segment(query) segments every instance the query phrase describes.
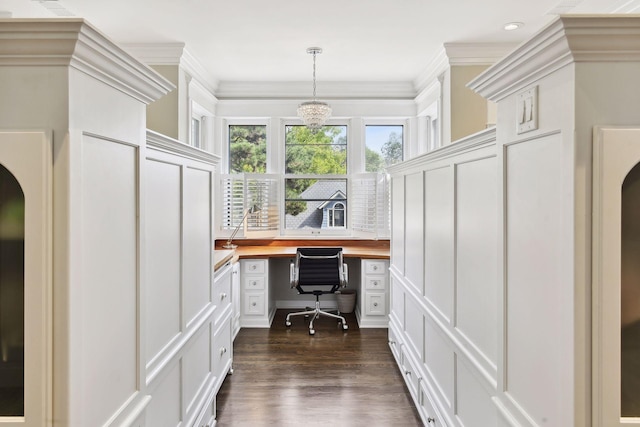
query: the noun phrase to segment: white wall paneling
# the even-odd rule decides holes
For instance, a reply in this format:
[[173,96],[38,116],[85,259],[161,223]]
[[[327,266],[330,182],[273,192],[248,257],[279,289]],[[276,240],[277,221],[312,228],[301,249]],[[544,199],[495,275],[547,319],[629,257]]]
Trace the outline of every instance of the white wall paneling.
[[[8,425],[45,426],[110,426],[191,425],[214,414],[213,323],[216,306],[211,299],[213,252],[213,177],[218,157],[152,133],[145,135],[146,106],[174,88],[171,84],[113,43],[82,19],[67,18],[58,20],[9,20],[0,27],[2,42],[0,49],[0,164],[9,167],[28,191],[26,210],[27,257],[25,297],[30,315],[24,320],[28,345],[25,376],[27,418]],[[13,147],[5,132],[17,129],[44,129],[40,132],[18,132],[21,148]],[[15,165],[30,170],[24,178]]]
[[404,249],[405,262],[404,277],[416,290],[420,294],[424,293],[424,270],[426,265],[424,261],[424,229],[425,225],[424,202],[424,175],[421,171],[416,173],[408,174],[404,177],[405,183],[405,205],[404,210],[405,214],[404,229]]
[[168,350],[172,341],[178,337],[182,330],[181,303],[182,286],[181,273],[181,232],[182,228],[181,189],[181,164],[148,158],[146,164],[148,187],[146,193],[146,258],[154,267],[147,269],[147,279],[149,284],[145,291],[146,314],[145,319],[146,338],[145,340],[147,369],[151,369],[152,363],[164,354],[163,350]]
[[456,258],[455,317],[454,322],[456,330],[469,347],[474,349],[478,356],[486,361],[487,369],[496,375],[498,350],[498,318],[499,314],[498,299],[498,254],[496,250],[487,250],[487,248],[497,248],[498,230],[497,187],[497,164],[495,156],[484,158],[457,164],[456,169],[456,210],[455,214],[456,230],[455,242]]
[[[568,248],[563,245],[566,220],[563,216],[563,199],[567,193],[563,187],[561,178],[563,161],[561,138],[559,133],[507,146],[505,157],[506,179],[506,292],[507,296],[506,377],[506,389],[510,397],[525,409],[529,415],[538,420],[561,420],[566,405],[563,373],[571,368],[565,364],[564,354],[571,351],[572,344],[564,338],[570,335],[572,324],[558,321],[565,318],[566,308],[572,304],[572,289],[561,286],[571,280],[571,276],[561,262]],[[544,316],[540,316],[540,308],[544,308]],[[531,375],[532,369],[537,375]]]
[[166,368],[162,375],[149,391],[153,398],[149,404],[146,414],[147,425],[152,426],[158,426],[162,425],[171,426],[180,426],[182,419],[181,380],[182,372],[180,360],[176,362]]
[[[214,323],[218,313],[216,302],[213,298],[213,188],[212,184],[217,160],[211,155],[155,133],[148,131],[145,167],[146,172],[145,191],[146,254],[145,321],[143,332],[146,344],[146,382],[149,388],[174,397],[177,393],[179,405],[179,421],[185,425],[191,425],[203,416],[203,411],[214,400],[216,379],[214,372]],[[168,412],[173,411],[172,405],[168,405]],[[152,405],[150,412],[157,409]]]
[[453,169],[450,165],[441,167],[429,168],[425,171],[425,206],[424,265],[425,270],[424,295],[427,302],[438,314],[444,322],[450,323],[453,315],[453,248],[454,180]]
[[[635,417],[620,418],[621,404],[621,325],[634,309],[620,296],[621,270],[633,276],[635,267],[625,270],[625,258],[618,252],[627,245],[635,245],[635,235],[620,238],[620,186],[629,169],[638,163],[638,130],[611,130],[612,125],[639,129],[640,93],[634,76],[640,71],[639,16],[561,16],[468,84],[470,88],[497,105],[497,128],[477,133],[445,147],[390,168],[393,183],[392,210],[405,220],[414,219],[405,209],[417,209],[407,185],[413,175],[424,174],[424,242],[408,240],[406,234],[416,226],[394,220],[391,248],[403,257],[392,257],[390,340],[402,343],[403,358],[413,362],[421,356],[414,339],[416,324],[424,323],[424,366],[400,365],[424,380],[423,394],[417,404],[426,425],[433,412],[437,425],[464,426],[579,426],[640,425]],[[537,92],[537,126],[519,130],[518,101],[523,93]],[[424,244],[424,291],[421,295],[407,266],[408,253]],[[592,152],[593,126],[609,124],[600,136],[605,142],[609,137],[612,145],[600,142]],[[405,296],[404,306],[394,301],[398,294]],[[592,235],[592,193],[595,211]]]
[[183,190],[183,209],[185,220],[183,224],[183,273],[184,287],[183,299],[185,319],[187,326],[211,303],[210,288],[212,281],[212,250],[213,246],[212,233],[213,216],[211,193],[212,195],[213,176],[212,171],[197,169],[191,166],[186,166],[183,170],[184,185]]
[[[421,381],[417,404],[425,423],[431,418],[442,425],[456,425],[458,391],[467,385],[468,377],[458,375],[459,358],[463,358],[473,374],[474,386],[486,393],[486,398],[470,404],[466,394],[463,399],[466,417],[497,412],[491,397],[496,394],[496,355],[498,351],[496,302],[497,294],[497,190],[495,149],[495,130],[489,130],[453,145],[406,162],[402,167],[392,168],[393,191],[401,192],[392,194],[393,212],[405,212],[406,226],[395,229],[392,245],[407,256],[399,261],[405,263],[404,270],[395,264],[399,258],[392,258],[391,285],[390,341],[401,342],[405,357],[420,361],[416,367],[403,365],[403,369],[413,369]],[[405,238],[399,242],[394,237],[399,234]],[[481,249],[481,255],[473,254],[473,249]],[[418,258],[409,262],[409,258],[417,254]],[[491,304],[482,304],[483,300],[492,300]],[[485,353],[490,354],[493,359],[490,363]],[[487,267],[482,261],[495,263]],[[492,308],[495,313],[484,313]]]
[[138,313],[138,273],[139,269],[137,251],[138,183],[138,149],[134,146],[84,134],[81,146],[81,172],[80,215],[78,219],[81,228],[82,240],[81,273],[79,279],[84,285],[79,295],[83,328],[81,345],[83,356],[81,394],[96,397],[85,402],[86,415],[83,421],[90,425],[101,425],[126,402],[138,389],[137,366],[138,333],[136,328]]

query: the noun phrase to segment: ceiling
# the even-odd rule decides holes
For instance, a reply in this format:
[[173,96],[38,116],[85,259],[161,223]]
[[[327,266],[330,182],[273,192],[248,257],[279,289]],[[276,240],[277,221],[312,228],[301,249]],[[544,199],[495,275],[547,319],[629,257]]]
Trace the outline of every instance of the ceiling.
[[[0,0],[0,16],[16,18],[70,16],[83,17],[116,42],[129,43],[185,43],[187,49],[218,82],[302,82],[312,80],[312,57],[305,52],[308,47],[320,46],[324,52],[317,57],[317,79],[332,82],[417,82],[446,43],[493,42],[520,42],[539,30],[559,13],[604,13],[640,11],[640,0],[325,0],[237,0],[233,1],[213,0]],[[514,31],[504,31],[503,25],[513,21],[523,22],[524,26]]]

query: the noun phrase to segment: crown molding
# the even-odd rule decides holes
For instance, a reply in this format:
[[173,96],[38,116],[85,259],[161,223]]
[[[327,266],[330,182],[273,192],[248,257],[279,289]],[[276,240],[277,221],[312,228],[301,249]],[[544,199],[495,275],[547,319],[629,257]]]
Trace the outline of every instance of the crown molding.
[[463,154],[487,148],[495,145],[497,132],[495,127],[491,127],[480,131],[437,149],[418,156],[387,168],[387,172],[391,174],[410,174],[423,169],[425,165],[454,157],[458,157]]
[[205,68],[191,52],[186,47],[184,43],[174,42],[176,43],[123,43],[122,46],[133,55],[148,65],[174,65],[180,67],[196,80],[211,93],[215,94],[218,88],[219,82],[217,78]]
[[[406,100],[415,98],[415,92],[411,82],[317,82],[318,99],[323,100],[356,99],[397,99]],[[312,87],[310,82],[246,82],[224,81],[220,83],[215,96],[220,100],[247,99],[301,99],[312,98]]]
[[423,102],[433,95],[434,88],[437,84],[439,76],[452,66],[487,65],[492,65],[501,59],[518,46],[514,43],[445,43],[435,56],[429,65],[414,81],[414,86],[417,94],[415,98],[417,103]]
[[220,156],[216,155],[204,150],[193,147],[182,142],[159,133],[147,129],[146,138],[148,148],[169,153],[173,155],[177,155],[185,158],[196,159],[216,166],[220,160]]
[[449,65],[491,65],[497,62],[517,47],[518,43],[445,43],[444,48],[448,59]]
[[640,62],[640,15],[568,15],[559,17],[528,40],[511,53],[469,83],[468,87],[491,101],[497,101],[528,86],[545,76],[571,63],[588,62]]
[[173,90],[173,85],[149,67],[133,57],[84,20],[79,18],[46,19],[0,19],[0,66],[69,66],[87,74],[147,104],[156,100]]
[[414,79],[414,89],[416,93],[416,99],[424,97],[424,92],[429,90],[429,89],[434,83],[438,81],[438,77],[449,67],[449,61],[444,46],[442,46],[424,71],[420,73],[416,79]]

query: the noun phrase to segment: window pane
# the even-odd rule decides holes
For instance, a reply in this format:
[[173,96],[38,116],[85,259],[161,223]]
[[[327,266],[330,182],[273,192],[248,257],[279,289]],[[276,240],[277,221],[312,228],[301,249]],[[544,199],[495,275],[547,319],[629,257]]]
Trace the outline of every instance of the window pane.
[[8,170],[0,164],[0,416],[24,416],[24,258],[24,221],[25,199],[19,184]]
[[229,169],[230,173],[266,173],[267,169],[266,164],[267,156],[266,129],[266,125],[229,125]]
[[346,223],[347,194],[346,189],[346,179],[285,179],[286,190],[285,207],[285,225],[287,229],[322,229],[343,228]]
[[377,172],[381,171],[386,167],[403,161],[403,125],[366,125],[365,140],[366,144],[365,151],[365,168],[366,172]]
[[286,126],[285,131],[286,135],[285,144],[286,166],[286,173],[291,174],[347,174],[347,126],[325,126],[315,133],[304,126]]
[[196,118],[192,118],[192,133],[191,137],[192,145],[197,148],[200,148],[201,144],[201,132],[200,127],[201,129],[201,124],[200,120]]

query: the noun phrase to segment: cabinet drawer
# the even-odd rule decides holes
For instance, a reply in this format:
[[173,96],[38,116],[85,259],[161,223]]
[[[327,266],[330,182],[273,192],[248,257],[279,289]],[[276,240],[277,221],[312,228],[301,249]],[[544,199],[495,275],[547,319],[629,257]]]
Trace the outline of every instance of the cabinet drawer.
[[249,290],[264,290],[265,288],[265,279],[264,277],[254,276],[247,276],[243,278],[244,285],[244,289]]
[[243,273],[248,274],[264,274],[266,270],[266,260],[247,260],[243,262]]
[[405,346],[402,346],[402,363],[401,368],[407,385],[414,399],[414,402],[418,402],[420,388],[421,378],[417,369],[416,368],[412,358],[409,355]]
[[263,292],[245,292],[244,297],[244,301],[243,314],[248,315],[265,315],[265,296]]
[[382,260],[363,260],[365,268],[365,274],[385,274],[387,271],[386,262]]
[[395,325],[391,324],[388,329],[388,338],[389,346],[398,364],[400,364],[401,357],[400,350],[402,344],[399,338],[399,334],[396,334]]
[[216,377],[216,383],[219,387],[224,380],[231,366],[232,355],[233,353],[231,335],[231,317],[227,316],[224,322],[216,331],[214,335],[214,348],[215,348],[213,356],[214,360],[214,373]]
[[365,315],[381,316],[386,315],[386,294],[382,293],[368,292],[365,297]]
[[375,276],[365,277],[365,288],[368,290],[385,290],[387,286],[386,285],[387,278],[383,275],[379,276]]
[[439,427],[446,427],[447,425],[446,421],[440,415],[436,409],[431,399],[431,395],[427,390],[426,382],[422,381],[420,384],[418,408],[424,420],[428,426]]
[[217,323],[220,319],[227,311],[228,308],[231,304],[231,284],[230,280],[224,280],[214,283],[213,298],[213,302],[216,306],[216,314],[215,323]]

